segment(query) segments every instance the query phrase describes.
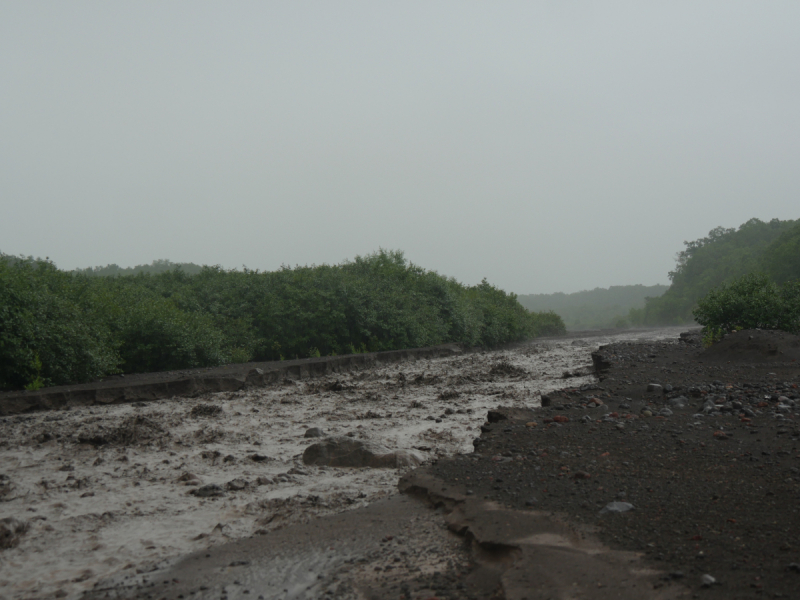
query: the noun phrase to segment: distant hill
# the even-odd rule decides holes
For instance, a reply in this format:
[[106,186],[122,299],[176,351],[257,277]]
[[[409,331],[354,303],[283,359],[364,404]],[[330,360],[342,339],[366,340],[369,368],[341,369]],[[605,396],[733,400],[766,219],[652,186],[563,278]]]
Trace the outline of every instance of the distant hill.
[[89,267],[84,269],[77,269],[72,272],[79,274],[95,276],[118,276],[135,275],[141,273],[148,273],[154,275],[178,269],[189,275],[199,274],[204,267],[191,263],[174,263],[166,259],[155,260],[149,265],[139,265],[132,267],[122,268],[115,264],[111,264],[104,266]]
[[563,293],[519,295],[517,300],[528,310],[539,312],[551,310],[560,316],[569,330],[577,330],[620,327],[625,327],[630,324],[627,318],[631,309],[644,309],[646,297],[659,297],[668,289],[668,285],[658,285],[648,286],[640,285],[614,286],[567,294]]
[[[693,323],[692,310],[698,301],[714,288],[752,272],[764,272],[778,283],[800,278],[800,220],[783,220],[776,219],[766,222],[752,218],[738,228],[727,228],[718,227],[710,231],[707,237],[684,243],[687,248],[678,254],[676,268],[670,272],[671,286],[663,295],[648,301],[643,314],[639,315],[648,325]],[[631,317],[635,322],[638,316],[632,313]]]

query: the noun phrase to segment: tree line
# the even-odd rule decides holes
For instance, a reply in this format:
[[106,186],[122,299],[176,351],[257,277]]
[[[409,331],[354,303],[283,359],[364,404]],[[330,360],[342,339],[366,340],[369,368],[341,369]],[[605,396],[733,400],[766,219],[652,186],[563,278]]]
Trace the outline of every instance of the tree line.
[[[708,295],[713,289],[722,288],[750,274],[758,274],[776,286],[775,290],[800,278],[800,220],[773,220],[766,222],[756,219],[751,219],[737,228],[714,228],[706,237],[690,242],[684,242],[685,249],[678,254],[675,269],[669,273],[671,285],[662,296],[648,299],[644,308],[630,310],[629,319],[633,324],[656,325],[692,323],[695,316],[693,312],[699,301]],[[740,290],[753,288],[751,282],[742,285]]]
[[408,262],[400,251],[382,251],[336,265],[284,267],[277,271],[231,270],[205,266],[193,275],[178,267],[155,273],[107,276],[96,272],[63,272],[48,260],[0,256],[0,389],[19,389],[91,381],[111,374],[161,371],[253,361],[276,360],[429,346],[445,343],[490,347],[543,335],[556,335],[566,331],[562,319],[552,312],[531,312],[522,307],[514,294],[504,292],[485,281],[471,287]]

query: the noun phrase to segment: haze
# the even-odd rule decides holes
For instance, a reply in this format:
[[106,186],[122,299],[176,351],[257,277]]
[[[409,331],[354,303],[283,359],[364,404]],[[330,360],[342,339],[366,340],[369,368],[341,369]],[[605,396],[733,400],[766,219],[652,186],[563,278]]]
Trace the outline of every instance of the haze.
[[282,265],[334,263],[383,248],[404,250],[411,261],[473,285],[484,277],[501,288],[519,293],[570,292],[599,286],[664,283],[684,240],[697,239],[716,226],[734,227],[749,219],[798,219],[800,180],[800,4],[793,2],[285,2],[0,2],[0,251],[46,257],[65,269],[115,263],[126,267],[158,259],[274,270]]

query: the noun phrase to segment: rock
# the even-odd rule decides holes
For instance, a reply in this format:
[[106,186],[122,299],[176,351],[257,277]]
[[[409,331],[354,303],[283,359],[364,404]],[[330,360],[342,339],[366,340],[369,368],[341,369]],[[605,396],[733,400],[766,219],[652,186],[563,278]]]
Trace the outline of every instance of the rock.
[[663,416],[666,417],[671,416],[674,414],[673,413],[670,409],[665,407],[661,409],[658,413],[659,416]]
[[265,476],[258,476],[256,480],[256,484],[259,486],[264,485],[268,485],[273,483],[273,480]]
[[413,451],[401,450],[393,451],[377,443],[352,439],[347,437],[330,437],[308,447],[303,454],[303,463],[309,465],[347,467],[396,468],[420,465],[424,459],[421,455]]
[[255,462],[262,462],[270,460],[268,456],[256,453],[255,453],[247,457],[251,460]]
[[800,564],[796,563],[790,563],[786,568],[787,571],[792,571],[796,573],[800,573]]
[[304,438],[315,438],[324,437],[325,435],[324,431],[321,428],[315,427],[306,430],[304,434]]
[[222,407],[214,404],[199,404],[192,408],[189,414],[195,418],[205,418],[219,416],[224,412]]
[[688,398],[681,396],[673,398],[668,401],[669,405],[675,408],[682,408],[688,404],[689,402]]
[[715,578],[709,574],[705,574],[701,576],[701,582],[704,587],[709,587],[717,582],[716,578]]
[[15,484],[11,481],[9,477],[3,474],[0,474],[0,501],[9,501],[14,499],[14,492],[16,488]]
[[209,484],[192,491],[191,493],[196,496],[201,497],[215,497],[224,495],[224,491],[219,485],[215,484]]
[[198,476],[190,472],[186,472],[179,477],[177,481],[187,486],[194,486],[201,485],[202,482]]
[[11,548],[17,546],[21,538],[28,529],[28,523],[24,522],[12,517],[0,519],[0,550]]
[[248,487],[248,482],[241,478],[235,478],[227,483],[226,486],[227,489],[233,491],[240,491]]
[[662,393],[663,393],[663,386],[659,384],[655,383],[650,383],[647,387],[647,392]]
[[631,504],[626,502],[621,502],[615,501],[607,504],[600,512],[600,514],[605,514],[610,513],[615,514],[627,512],[633,509],[635,507]]

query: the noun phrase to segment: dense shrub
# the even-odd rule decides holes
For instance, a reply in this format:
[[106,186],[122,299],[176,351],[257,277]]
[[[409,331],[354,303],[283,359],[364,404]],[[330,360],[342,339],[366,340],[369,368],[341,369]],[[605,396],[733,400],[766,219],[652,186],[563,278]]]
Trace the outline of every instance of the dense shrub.
[[699,301],[693,313],[697,322],[704,326],[706,332],[714,336],[740,329],[776,329],[791,332],[800,332],[800,281],[796,281],[779,286],[765,273],[752,273],[716,288]]
[[542,335],[555,335],[565,332],[563,321],[553,313],[531,313],[521,306],[515,297],[485,282],[469,287],[407,262],[401,252],[382,251],[335,266],[285,267],[275,272],[227,271],[217,267],[205,267],[196,275],[181,270],[121,276],[96,276],[103,268],[75,273],[60,272],[50,262],[0,258],[0,388],[18,388],[36,381],[39,366],[47,384],[81,382],[116,372],[142,372],[217,365],[232,361],[267,360],[419,347],[455,342],[470,346],[492,346]]
[[42,261],[7,261],[0,258],[0,388],[20,388],[27,385],[52,385],[86,381],[118,371],[119,360],[110,331],[101,323],[95,322],[91,314],[75,300],[71,276],[58,271],[52,264]]

